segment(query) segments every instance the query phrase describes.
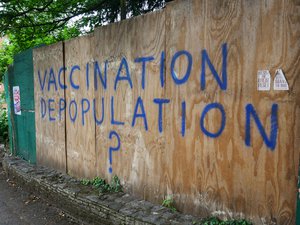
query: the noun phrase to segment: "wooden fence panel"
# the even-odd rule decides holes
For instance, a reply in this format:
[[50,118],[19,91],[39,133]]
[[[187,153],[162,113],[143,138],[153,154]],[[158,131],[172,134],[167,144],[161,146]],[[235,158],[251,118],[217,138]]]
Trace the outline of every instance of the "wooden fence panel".
[[96,163],[95,140],[95,125],[92,110],[92,100],[94,97],[93,67],[94,35],[88,35],[88,36],[76,38],[65,42],[65,56],[66,78],[66,82],[67,86],[66,91],[66,109],[67,113],[66,120],[67,158],[68,173],[78,177],[84,177],[91,178],[96,176]]
[[[112,174],[117,174],[125,183],[126,189],[135,195],[142,196],[147,199],[153,199],[157,188],[160,185],[162,161],[164,161],[162,156],[166,137],[163,135],[159,135],[157,121],[158,111],[158,107],[153,103],[153,99],[163,97],[164,89],[160,88],[160,73],[161,55],[164,50],[164,12],[161,11],[127,21],[100,28],[95,31],[95,59],[101,62],[103,72],[106,60],[107,62],[107,89],[102,88],[95,91],[97,102],[101,105],[102,97],[104,97],[104,121],[96,127],[96,136],[97,138],[96,147],[98,154],[97,158],[98,164],[98,174],[110,178]],[[113,134],[109,139],[110,132],[116,132],[120,139],[121,144],[120,151],[112,152],[112,164],[110,164],[109,158],[109,148],[117,146],[117,138]],[[130,76],[131,83],[127,80],[121,80],[116,83],[117,77],[125,77]],[[97,108],[97,117],[100,119],[102,115],[102,109],[99,105]],[[142,114],[144,109],[145,118],[138,116],[134,120],[134,114]],[[143,66],[143,60],[145,60],[144,81],[142,80]],[[123,125],[117,124],[112,119],[125,124]],[[127,74],[125,64],[129,66]],[[114,109],[113,118],[112,117],[112,108]],[[121,67],[121,73],[117,75]],[[109,174],[109,168],[113,170]]]
[[[187,125],[185,138],[181,138],[180,129],[176,120],[171,121],[173,129],[169,129],[169,148],[174,149],[170,169],[173,192],[178,199],[180,210],[198,212],[202,209],[210,211],[223,210],[225,212],[233,210],[236,214],[242,212],[249,216],[272,219],[276,219],[279,224],[293,224],[295,219],[296,191],[299,151],[295,144],[299,142],[299,102],[296,98],[296,93],[299,93],[299,67],[295,63],[299,57],[299,25],[299,15],[296,2],[260,1],[200,1],[178,1],[167,7],[166,18],[166,41],[167,65],[171,65],[175,53],[185,49],[193,59],[191,71],[188,81],[182,85],[176,85],[174,80],[181,80],[186,73],[189,63],[187,54],[183,54],[175,62],[174,70],[167,72],[168,95],[176,102],[171,110],[170,120],[181,113],[181,102],[186,100]],[[283,69],[289,84],[290,91],[273,91],[273,83],[275,72],[279,68]],[[271,91],[257,91],[257,70],[270,70],[271,80]],[[222,77],[223,61],[227,58],[227,88]],[[216,81],[208,63],[208,57],[218,74],[221,81]],[[253,109],[263,126],[259,129],[254,120]],[[222,118],[226,123],[220,136],[210,135],[222,130]],[[270,119],[278,113],[278,124]],[[267,135],[265,142],[260,133],[263,129]],[[201,117],[205,114],[204,124],[201,129]],[[210,103],[218,103],[216,107],[209,108]],[[176,74],[181,78],[172,78],[172,71]],[[270,132],[278,136],[271,139]],[[203,77],[203,63],[206,69]],[[248,147],[247,137],[251,137]],[[224,118],[222,114],[221,107],[224,111]],[[247,121],[247,111],[250,119]],[[223,54],[226,49],[227,56]]]
[[[34,85],[35,89],[34,91],[35,105],[36,137],[36,148],[37,164],[48,166],[66,173],[65,135],[65,114],[59,110],[59,104],[60,99],[64,99],[64,91],[59,88],[58,79],[58,74],[63,64],[63,43],[61,42],[54,45],[39,48],[33,50],[34,68]],[[64,80],[64,73],[61,73],[60,77],[62,84]]]

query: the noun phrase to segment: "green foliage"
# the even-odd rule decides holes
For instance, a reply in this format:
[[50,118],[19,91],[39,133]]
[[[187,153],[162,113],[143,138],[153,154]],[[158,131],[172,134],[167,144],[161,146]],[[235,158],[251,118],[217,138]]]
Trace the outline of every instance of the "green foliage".
[[82,179],[81,182],[81,184],[87,186],[91,184],[91,181],[87,179]]
[[4,103],[4,93],[3,93],[1,94],[0,95],[0,142],[1,142],[7,145],[9,136],[8,133],[8,119],[6,110],[1,108],[2,103]]
[[169,195],[163,200],[162,205],[162,206],[166,207],[170,209],[171,209],[171,211],[175,212],[177,211],[174,205],[175,203],[175,202],[172,196],[170,195]]
[[110,184],[106,182],[103,178],[96,177],[93,179],[92,180],[84,179],[81,180],[81,184],[85,185],[86,186],[90,185],[99,190],[100,193],[104,193],[111,192],[109,193],[116,192],[122,192],[123,190],[123,188],[118,177],[116,176],[115,175],[112,179]]
[[8,65],[13,62],[13,56],[27,49],[43,44],[50,44],[78,36],[84,33],[93,31],[96,26],[118,21],[118,20],[139,15],[164,7],[165,3],[172,0],[67,0],[61,1],[47,0],[43,1],[31,0],[0,0],[0,36],[6,36],[6,40],[0,49],[0,82],[2,81],[4,73],[7,69]]
[[6,39],[3,43],[1,48],[0,49],[0,82],[3,81],[4,74],[8,67],[8,65],[12,64],[13,60],[13,57],[14,53],[16,50],[14,45],[9,45],[8,41]]
[[3,76],[9,65],[13,63],[13,56],[27,49],[44,44],[48,45],[56,42],[69,39],[77,36],[81,33],[77,28],[73,26],[74,27],[65,27],[57,32],[55,35],[51,35],[35,34],[33,39],[30,35],[30,31],[26,31],[29,35],[18,33],[10,33],[3,39],[5,39],[0,49],[0,83],[3,79]]
[[193,221],[193,225],[251,225],[253,224],[244,219],[232,220],[228,220],[224,221],[216,217],[210,217],[200,221],[202,222]]
[[110,191],[115,192],[122,192],[123,190],[123,188],[118,177],[115,175],[112,179],[110,186]]
[[35,35],[40,34],[45,37],[50,33],[53,35],[66,26],[71,24],[82,30],[92,30],[97,26],[113,22],[130,17],[139,15],[164,7],[165,3],[172,0],[67,0],[61,1],[47,0],[43,1],[31,0],[25,0],[21,1],[17,0],[0,0],[0,7],[1,12],[0,17],[1,21],[0,28],[0,34],[7,34],[7,31],[14,34],[18,33],[20,36],[25,35],[27,38],[36,39]]

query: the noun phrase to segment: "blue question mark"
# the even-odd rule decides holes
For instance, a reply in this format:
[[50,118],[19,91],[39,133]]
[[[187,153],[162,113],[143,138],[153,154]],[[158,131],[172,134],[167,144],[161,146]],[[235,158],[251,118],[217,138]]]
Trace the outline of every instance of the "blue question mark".
[[114,135],[117,139],[118,143],[116,147],[109,147],[109,162],[110,164],[109,171],[110,175],[112,172],[112,153],[113,151],[117,151],[120,150],[121,142],[120,143],[120,138],[117,132],[115,131],[111,131],[109,135],[109,137],[110,141],[113,137]]

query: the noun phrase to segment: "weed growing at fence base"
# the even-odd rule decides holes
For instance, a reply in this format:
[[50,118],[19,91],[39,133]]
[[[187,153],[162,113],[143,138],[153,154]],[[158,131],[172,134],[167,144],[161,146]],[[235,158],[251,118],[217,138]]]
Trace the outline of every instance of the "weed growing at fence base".
[[173,197],[170,195],[169,195],[163,200],[162,205],[162,206],[166,207],[170,209],[172,210],[170,211],[176,212],[177,210],[174,205],[175,202],[174,201]]
[[210,217],[205,219],[200,222],[196,221],[193,222],[193,225],[252,225],[252,223],[244,219],[240,219],[234,220],[236,219],[231,220],[227,220],[225,221],[218,219],[220,218],[214,217]]
[[86,186],[90,185],[99,190],[100,193],[117,192],[122,192],[123,190],[123,188],[118,177],[119,176],[114,176],[112,179],[110,184],[106,182],[103,178],[96,177],[93,179],[92,180],[84,179],[81,180],[81,184],[85,185]]

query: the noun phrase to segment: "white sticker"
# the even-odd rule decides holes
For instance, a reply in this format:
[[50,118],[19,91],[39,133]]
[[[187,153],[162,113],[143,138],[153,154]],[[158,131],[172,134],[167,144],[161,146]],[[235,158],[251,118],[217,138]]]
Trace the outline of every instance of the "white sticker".
[[21,110],[20,95],[20,90],[19,86],[13,86],[13,97],[14,107],[14,111],[16,115],[21,115]]
[[271,76],[269,71],[267,70],[258,70],[257,77],[257,90],[262,91],[268,91],[270,90]]
[[274,83],[274,90],[289,90],[288,82],[287,81],[284,75],[282,70],[281,69],[277,69],[275,74]]

